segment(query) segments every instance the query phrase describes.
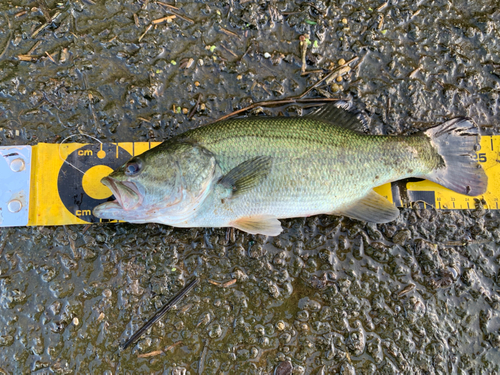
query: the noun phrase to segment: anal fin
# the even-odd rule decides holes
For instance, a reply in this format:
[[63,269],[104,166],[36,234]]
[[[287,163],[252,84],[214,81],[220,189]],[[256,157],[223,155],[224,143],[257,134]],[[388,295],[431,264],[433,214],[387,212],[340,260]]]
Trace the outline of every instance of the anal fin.
[[229,223],[229,226],[231,226],[251,234],[261,234],[271,236],[275,236],[279,235],[282,231],[281,223],[275,216],[269,215],[252,215],[254,216],[243,217]]
[[399,214],[399,209],[384,197],[372,190],[368,193],[369,194],[349,207],[335,212],[334,214],[346,216],[351,218],[368,222],[379,223],[386,223],[395,220]]

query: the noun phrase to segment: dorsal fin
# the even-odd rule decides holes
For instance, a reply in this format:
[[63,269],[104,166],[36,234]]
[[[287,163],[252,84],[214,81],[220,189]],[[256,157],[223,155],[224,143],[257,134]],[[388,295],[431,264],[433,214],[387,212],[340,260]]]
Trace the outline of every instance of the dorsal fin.
[[339,126],[364,134],[368,128],[368,122],[364,115],[359,111],[352,107],[350,103],[342,100],[340,100],[333,103],[326,104],[317,110],[306,116],[308,117],[331,123],[334,125]]

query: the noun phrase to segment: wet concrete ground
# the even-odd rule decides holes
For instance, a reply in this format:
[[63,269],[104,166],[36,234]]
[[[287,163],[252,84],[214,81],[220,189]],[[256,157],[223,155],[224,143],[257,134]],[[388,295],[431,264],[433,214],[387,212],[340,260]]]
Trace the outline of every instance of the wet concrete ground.
[[[85,231],[83,226],[0,229],[0,374],[47,373],[271,374],[281,361],[291,361],[294,374],[493,373],[500,371],[500,333],[499,214],[479,207],[462,211],[403,209],[396,223],[374,225],[328,216],[283,221],[284,233],[274,239],[218,229],[176,229],[162,225],[97,224]],[[416,131],[456,116],[470,116],[489,134],[499,133],[500,33],[500,10],[496,1],[349,1],[267,1],[176,2],[175,9],[154,1],[13,1],[0,4],[0,146],[59,141],[69,135],[85,133],[104,141],[161,140],[202,125],[257,101],[279,99],[300,94],[326,73],[301,74],[300,36],[308,35],[307,70],[332,69],[339,61],[359,57],[359,65],[341,80],[311,92],[310,97],[348,98],[369,115],[371,132],[391,134]],[[201,279],[200,285],[136,344],[122,352],[118,347],[158,308],[178,292],[194,275]],[[299,106],[264,109],[264,114],[301,114]],[[174,14],[178,15],[149,27],[153,21]],[[186,114],[200,101],[191,121]]]

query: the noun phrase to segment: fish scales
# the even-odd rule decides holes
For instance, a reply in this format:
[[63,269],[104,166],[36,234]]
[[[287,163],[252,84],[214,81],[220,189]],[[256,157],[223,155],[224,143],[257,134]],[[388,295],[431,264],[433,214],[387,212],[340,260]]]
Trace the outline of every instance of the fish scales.
[[[371,188],[394,180],[428,173],[442,160],[425,140],[414,137],[373,136],[365,135],[321,121],[301,117],[295,118],[258,118],[230,120],[195,129],[186,133],[184,138],[193,140],[214,154],[224,174],[246,160],[263,155],[270,155],[273,159],[272,169],[263,182],[256,187],[253,194],[242,197],[245,202],[240,211],[242,215],[253,215],[265,212],[281,218],[312,215],[320,213],[331,213],[356,199],[363,197]],[[211,215],[216,216],[234,208],[232,202],[218,203],[214,200],[213,205],[218,206]],[[215,218],[206,212],[206,219],[213,223]]]

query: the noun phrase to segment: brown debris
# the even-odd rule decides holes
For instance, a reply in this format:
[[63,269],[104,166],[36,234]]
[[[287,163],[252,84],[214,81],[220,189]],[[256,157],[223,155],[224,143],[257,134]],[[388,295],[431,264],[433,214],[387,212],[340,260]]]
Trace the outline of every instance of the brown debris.
[[160,354],[165,353],[161,350],[157,350],[152,352],[141,354],[138,355],[138,358],[144,358],[156,356]]
[[179,8],[164,2],[158,1],[157,3],[164,6],[175,10],[179,10]]
[[165,352],[170,350],[174,348],[180,344],[182,343],[182,341],[178,341],[174,343],[165,348]]
[[153,24],[150,24],[146,29],[144,33],[139,37],[138,41],[140,42],[147,33],[148,32],[150,31],[153,26]]
[[237,280],[235,279],[233,279],[221,285],[221,287],[228,287],[236,283]]
[[169,4],[159,1],[157,3],[167,8],[167,11],[188,22],[192,23],[196,22],[195,21],[187,17],[182,15],[175,11],[181,10],[179,8]]
[[57,63],[47,51],[45,51],[45,53],[53,63],[57,64]]
[[237,37],[240,41],[241,40],[238,34],[235,33],[231,31],[221,27],[220,30],[221,31],[225,33],[226,35],[233,36]]
[[303,74],[306,70],[306,56],[308,44],[308,37],[305,35],[301,35],[299,38],[300,41],[301,55],[302,64],[301,71]]
[[158,19],[152,21],[153,24],[159,24],[165,22],[169,23],[178,16],[174,15],[171,15],[169,16],[168,16]]
[[36,60],[36,57],[28,55],[18,55],[18,59],[22,61],[32,61]]

